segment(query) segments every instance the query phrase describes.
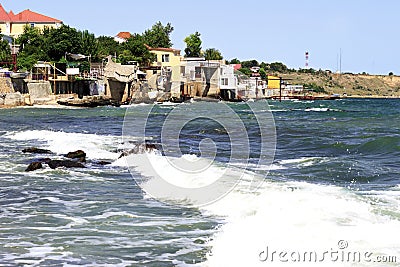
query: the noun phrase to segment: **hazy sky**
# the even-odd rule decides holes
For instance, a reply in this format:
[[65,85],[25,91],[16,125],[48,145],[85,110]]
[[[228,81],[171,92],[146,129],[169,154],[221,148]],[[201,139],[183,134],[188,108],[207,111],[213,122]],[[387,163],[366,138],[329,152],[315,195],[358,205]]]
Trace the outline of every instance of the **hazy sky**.
[[267,62],[282,62],[291,68],[303,68],[305,64],[305,51],[309,52],[310,67],[317,69],[329,69],[336,71],[338,67],[338,55],[342,50],[342,72],[365,72],[379,74],[387,74],[391,71],[400,75],[400,1],[396,0],[302,0],[257,1],[213,0],[191,1],[167,0],[169,1],[155,0],[150,1],[122,0],[103,1],[81,0],[58,1],[54,0],[0,0],[6,11],[13,10],[14,14],[27,9],[59,19],[71,26],[82,30],[86,29],[96,34],[114,36],[120,31],[127,31],[141,33],[159,20],[164,24],[170,22],[175,29],[171,35],[174,47],[182,50],[186,47],[183,38],[196,31],[200,32],[204,48],[218,48],[226,59],[238,58],[242,60],[254,59]]

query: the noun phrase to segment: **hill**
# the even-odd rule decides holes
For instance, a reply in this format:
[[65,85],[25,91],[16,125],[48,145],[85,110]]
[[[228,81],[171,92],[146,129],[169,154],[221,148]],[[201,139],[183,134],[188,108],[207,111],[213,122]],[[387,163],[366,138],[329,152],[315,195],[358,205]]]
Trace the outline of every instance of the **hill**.
[[366,96],[387,97],[400,97],[400,76],[389,75],[375,75],[353,74],[339,74],[322,71],[318,71],[314,73],[275,73],[273,74],[281,77],[291,84],[299,84],[306,85],[309,87],[323,88],[328,94],[343,94],[345,93],[349,96],[361,96],[368,97]]

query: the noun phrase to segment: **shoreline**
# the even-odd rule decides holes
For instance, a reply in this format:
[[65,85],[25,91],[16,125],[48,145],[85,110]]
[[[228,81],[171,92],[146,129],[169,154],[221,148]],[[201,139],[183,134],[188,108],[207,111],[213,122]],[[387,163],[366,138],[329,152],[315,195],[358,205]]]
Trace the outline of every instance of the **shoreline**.
[[[0,105],[0,109],[25,108],[53,108],[70,109],[74,109],[89,108],[87,107],[72,106],[66,105],[61,105],[54,101],[49,101],[49,103],[45,103],[29,105],[17,105],[13,106],[7,105]],[[364,100],[371,99],[400,99],[400,96],[387,96],[371,95],[367,96],[359,95],[351,95],[353,96],[341,97],[337,99],[328,100],[318,99],[316,100],[326,101],[342,100],[349,99],[366,99]],[[210,101],[204,100],[198,100],[195,102],[208,102]],[[269,99],[262,99],[265,100],[271,100]],[[307,101],[312,101],[310,100],[304,100]],[[280,99],[276,99],[274,100],[278,100]],[[112,106],[114,105],[110,105],[108,106]],[[140,104],[139,102],[138,105]],[[104,105],[107,106],[109,105]],[[94,107],[89,107],[92,108]]]

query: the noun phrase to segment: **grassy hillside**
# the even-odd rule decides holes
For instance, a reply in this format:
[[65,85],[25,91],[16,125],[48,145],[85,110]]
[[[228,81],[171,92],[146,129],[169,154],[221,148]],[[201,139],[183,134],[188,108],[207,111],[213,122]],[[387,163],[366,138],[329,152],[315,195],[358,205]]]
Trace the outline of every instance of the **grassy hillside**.
[[340,94],[347,93],[348,96],[371,96],[394,97],[400,97],[400,76],[384,76],[372,75],[350,74],[338,74],[323,72],[318,72],[313,74],[307,73],[274,73],[275,75],[280,76],[285,79],[291,84],[312,84],[316,86],[323,87],[326,92],[330,94],[336,93]]

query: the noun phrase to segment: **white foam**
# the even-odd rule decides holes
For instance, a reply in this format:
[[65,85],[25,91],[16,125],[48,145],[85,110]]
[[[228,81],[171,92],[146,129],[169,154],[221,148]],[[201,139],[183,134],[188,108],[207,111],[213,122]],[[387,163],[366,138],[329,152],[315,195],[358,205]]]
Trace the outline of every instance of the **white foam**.
[[88,217],[85,218],[88,220],[96,220],[107,219],[113,217],[124,217],[135,218],[139,217],[137,215],[126,212],[114,212],[108,211],[110,212],[106,212],[99,215]]
[[37,140],[46,142],[47,146],[46,148],[58,154],[65,154],[69,152],[78,150],[80,149],[85,151],[89,159],[117,159],[119,154],[109,151],[116,148],[121,141],[121,137],[115,136],[105,136],[93,134],[77,133],[70,133],[59,131],[37,130],[32,130],[28,131],[7,133],[5,136],[13,140],[23,141],[30,140]]
[[281,165],[299,165],[304,167],[311,166],[317,163],[325,162],[329,160],[329,158],[323,157],[303,157],[299,158],[291,159],[281,160],[277,162]]
[[[400,220],[373,212],[376,208],[365,198],[345,189],[332,186],[327,186],[296,182],[283,183],[270,182],[264,184],[263,190],[257,195],[234,191],[218,202],[204,208],[206,213],[225,216],[227,223],[222,226],[209,244],[213,248],[204,266],[290,266],[290,261],[282,264],[275,255],[275,261],[271,262],[271,254],[268,261],[260,261],[260,255],[265,258],[265,254],[261,254],[268,246],[269,252],[274,251],[300,252],[315,251],[322,257],[324,251],[337,250],[351,252],[371,252],[382,255],[399,255]],[[355,266],[353,262],[332,262],[327,259],[319,264],[311,263],[316,266]],[[349,246],[346,250],[339,250],[338,245],[339,240],[345,240]],[[297,266],[310,266],[310,262],[291,262]],[[365,261],[356,266],[375,266]]]

